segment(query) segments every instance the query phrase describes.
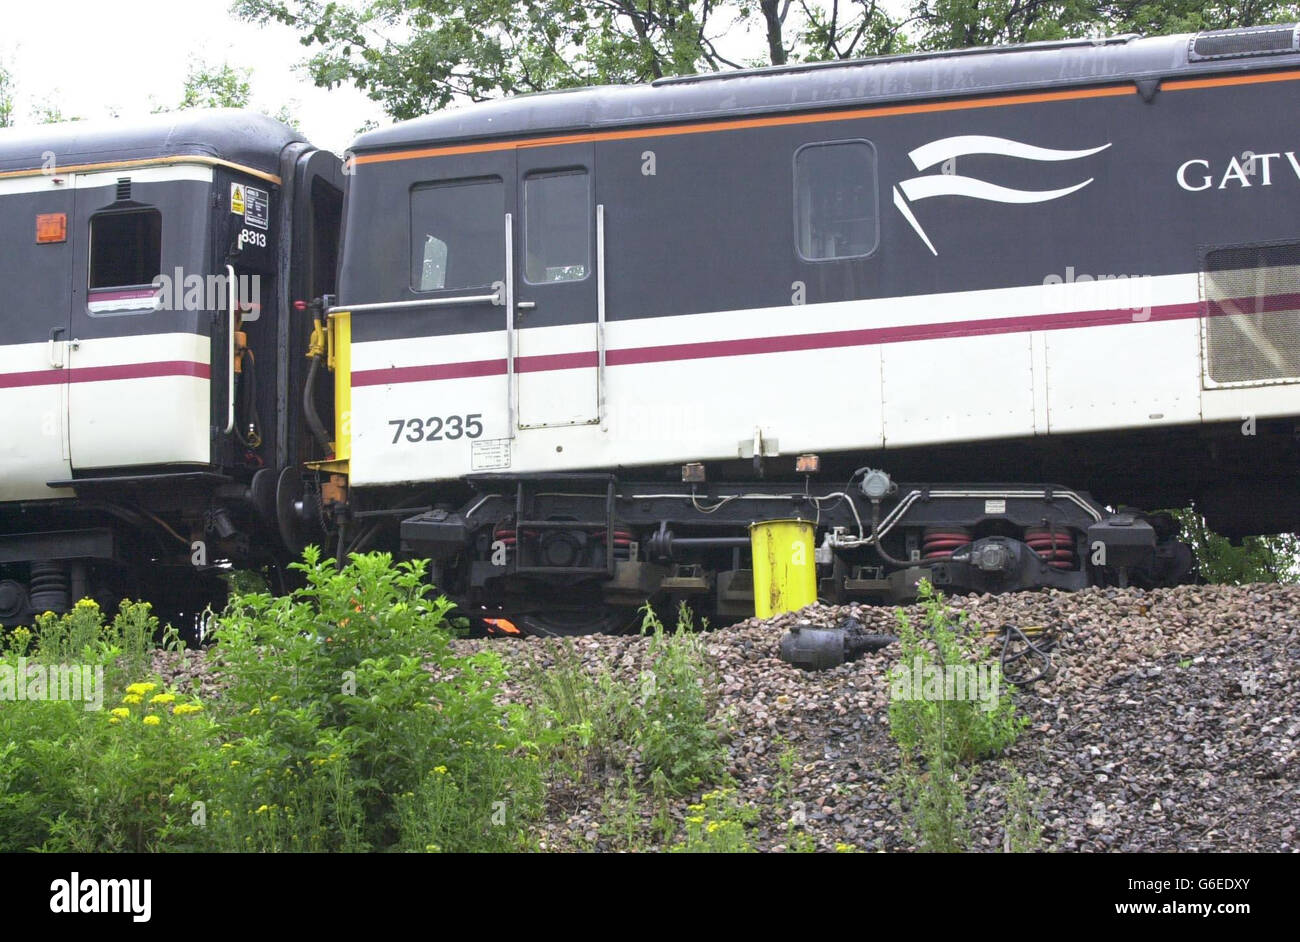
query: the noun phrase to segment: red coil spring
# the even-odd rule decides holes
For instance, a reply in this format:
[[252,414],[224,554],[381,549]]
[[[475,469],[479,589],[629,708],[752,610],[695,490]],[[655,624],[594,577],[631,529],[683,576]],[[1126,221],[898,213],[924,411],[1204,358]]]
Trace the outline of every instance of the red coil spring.
[[[626,548],[634,539],[634,535],[630,532],[625,530],[615,529],[613,533],[615,547],[619,547]],[[602,542],[606,539],[606,532],[602,530],[595,535],[596,539]]]
[[1023,541],[1053,568],[1067,570],[1075,568],[1076,558],[1074,534],[1067,530],[1054,530],[1049,527],[1027,528]]
[[946,559],[951,557],[955,550],[972,542],[972,535],[968,529],[960,527],[932,527],[924,530],[922,537],[922,557],[926,560]]

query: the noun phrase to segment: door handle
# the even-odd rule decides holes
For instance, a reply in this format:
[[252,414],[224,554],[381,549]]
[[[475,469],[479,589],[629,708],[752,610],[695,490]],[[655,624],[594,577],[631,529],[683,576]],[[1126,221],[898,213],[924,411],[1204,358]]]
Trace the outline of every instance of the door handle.
[[55,327],[50,330],[49,351],[49,361],[51,366],[55,368],[62,368],[64,365],[59,344],[58,337],[67,329],[63,327]]
[[535,309],[536,303],[532,301],[521,301],[516,304],[517,310],[530,310]]

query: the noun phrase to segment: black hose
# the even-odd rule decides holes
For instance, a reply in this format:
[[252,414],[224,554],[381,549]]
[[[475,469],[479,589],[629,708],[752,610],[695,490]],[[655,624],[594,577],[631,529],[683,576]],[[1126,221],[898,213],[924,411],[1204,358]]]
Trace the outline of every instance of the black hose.
[[303,404],[304,414],[312,434],[324,452],[328,453],[330,449],[330,442],[329,435],[316,409],[314,398],[314,385],[320,362],[320,356],[313,356],[304,385]]
[[[1002,677],[1009,683],[1019,686],[1030,684],[1050,675],[1053,669],[1050,652],[1055,646],[1057,640],[1053,637],[1042,638],[1037,643],[1029,638],[1027,634],[1016,626],[1006,625],[998,630],[1003,642],[1000,660]],[[1022,672],[1017,674],[1008,669],[1016,662],[1023,660],[1028,664],[1031,653],[1041,659],[1042,667],[1035,672],[1032,667],[1026,666],[1019,668]],[[1024,647],[1016,651],[1010,651],[1013,641],[1023,642]]]
[[879,528],[880,506],[879,501],[873,501],[872,508],[872,527],[873,547],[877,553],[885,562],[895,566],[907,567],[913,564],[908,561],[897,559],[889,554],[884,548],[877,533]]
[[251,425],[253,432],[246,440],[237,421],[234,433],[239,441],[252,452],[261,447],[262,441],[260,434],[262,426],[257,406],[257,393],[255,359],[251,350],[245,349],[243,357],[244,361],[241,372],[242,414],[247,424]]

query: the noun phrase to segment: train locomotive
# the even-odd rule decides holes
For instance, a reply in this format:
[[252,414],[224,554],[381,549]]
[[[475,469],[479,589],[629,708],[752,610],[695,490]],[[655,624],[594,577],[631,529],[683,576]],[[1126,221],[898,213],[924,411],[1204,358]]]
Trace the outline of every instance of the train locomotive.
[[[159,119],[154,128],[0,132],[0,283],[8,287],[1,364],[0,622],[91,592],[123,593],[132,578],[197,605],[223,565],[282,565],[309,542],[339,555],[376,548],[430,560],[432,580],[471,613],[528,633],[563,634],[626,629],[645,600],[682,600],[722,620],[754,613],[750,524],[794,517],[814,524],[820,593],[829,600],[905,601],[923,578],[956,592],[1178,583],[1195,567],[1170,515],[1136,510],[1196,505],[1214,528],[1232,537],[1300,528],[1297,474],[1300,379],[1300,145],[1285,120],[1300,88],[1300,28],[1290,25],[1156,38],[1121,37],[719,73],[481,103],[362,134],[340,162],[263,119],[231,114]],[[262,275],[260,296],[178,312],[151,295],[149,311],[120,308],[182,262],[216,276]],[[58,184],[37,162],[44,150],[74,162]],[[42,241],[42,228],[64,213],[66,241]],[[160,211],[160,234],[123,219]]]

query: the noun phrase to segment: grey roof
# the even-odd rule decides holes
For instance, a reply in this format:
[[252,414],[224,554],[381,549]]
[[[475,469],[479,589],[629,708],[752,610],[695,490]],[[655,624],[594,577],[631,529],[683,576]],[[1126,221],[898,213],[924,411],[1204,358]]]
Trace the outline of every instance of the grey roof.
[[[656,124],[777,111],[792,111],[1037,89],[1258,68],[1252,58],[1188,61],[1193,34],[1145,38],[1126,36],[1095,40],[1072,40],[730,72],[660,80],[649,85],[607,86],[522,96],[464,106],[367,132],[356,139],[353,151],[383,150],[437,142],[548,134],[583,129]],[[1300,65],[1300,54],[1266,55],[1269,66]]]
[[197,109],[153,115],[142,119],[111,119],[0,129],[0,172],[41,168],[46,153],[53,152],[57,166],[66,166],[160,157],[197,155],[218,158],[270,173],[278,172],[280,153],[287,144],[306,140],[301,135],[281,123],[259,113],[235,109]]

